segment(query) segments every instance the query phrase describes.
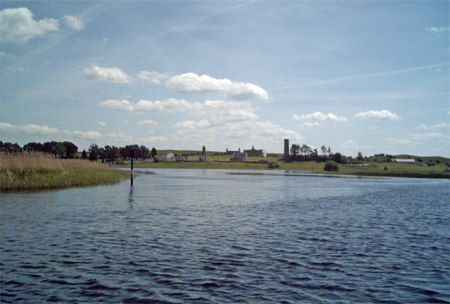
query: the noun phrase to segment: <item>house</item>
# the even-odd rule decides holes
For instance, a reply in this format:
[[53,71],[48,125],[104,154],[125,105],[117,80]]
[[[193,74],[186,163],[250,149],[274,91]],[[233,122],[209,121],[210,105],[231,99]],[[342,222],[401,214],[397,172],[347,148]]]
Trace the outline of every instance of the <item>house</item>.
[[249,153],[245,153],[235,152],[230,160],[230,161],[237,162],[245,162],[249,161],[248,154]]
[[253,145],[251,150],[244,150],[244,153],[248,153],[248,156],[251,157],[264,157],[264,159],[267,155],[266,151],[264,149],[256,150]]
[[176,156],[172,153],[161,153],[159,156],[159,160],[162,161],[164,161],[170,159],[174,159],[175,157]]
[[394,162],[400,163],[411,164],[416,164],[415,160],[413,159],[394,159]]
[[241,152],[239,147],[237,151],[229,151],[227,147],[226,150],[226,156],[231,155],[233,155],[235,153],[240,153]]

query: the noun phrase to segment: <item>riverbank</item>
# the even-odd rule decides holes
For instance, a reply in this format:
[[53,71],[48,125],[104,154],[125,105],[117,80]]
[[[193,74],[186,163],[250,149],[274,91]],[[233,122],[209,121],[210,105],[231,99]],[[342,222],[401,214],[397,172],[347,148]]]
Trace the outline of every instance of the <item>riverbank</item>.
[[47,154],[37,153],[5,154],[0,154],[0,191],[16,191],[35,190],[54,189],[72,187],[81,187],[111,184],[119,182],[130,177],[130,173],[122,170],[116,170],[107,165],[81,160],[71,160],[59,159]]
[[[443,164],[439,164],[434,166],[425,166],[396,163],[367,163],[359,165],[339,165],[339,171],[325,171],[324,168],[325,163],[321,162],[308,161],[302,162],[285,162],[273,159],[266,159],[267,163],[262,163],[260,158],[249,162],[234,162],[221,160],[219,161],[212,160],[207,162],[191,161],[178,162],[174,161],[167,161],[154,163],[152,162],[134,162],[135,168],[166,168],[189,169],[213,169],[236,170],[274,170],[295,171],[310,172],[316,174],[356,175],[357,176],[375,176],[398,177],[427,178],[439,178],[450,179],[449,172],[445,172],[447,167]],[[279,166],[275,168],[270,168],[268,163],[276,161]],[[129,164],[125,162],[121,167],[129,167]]]

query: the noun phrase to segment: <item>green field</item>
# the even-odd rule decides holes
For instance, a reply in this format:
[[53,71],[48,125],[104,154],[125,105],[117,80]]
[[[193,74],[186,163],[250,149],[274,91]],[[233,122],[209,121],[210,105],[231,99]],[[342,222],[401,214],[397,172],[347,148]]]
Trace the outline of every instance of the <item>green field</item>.
[[[367,176],[391,176],[408,177],[431,178],[449,178],[449,174],[446,163],[448,163],[450,159],[439,157],[419,157],[411,156],[411,158],[418,158],[422,159],[422,163],[412,164],[406,164],[391,162],[387,162],[387,159],[380,159],[380,157],[371,158],[361,162],[356,165],[344,164],[339,164],[339,172],[333,172],[325,171],[324,168],[325,163],[321,162],[308,161],[302,162],[285,162],[280,159],[281,155],[264,158],[250,158],[249,162],[231,162],[229,157],[222,156],[215,152],[211,152],[207,153],[208,162],[198,162],[198,151],[180,151],[172,150],[163,152],[171,152],[180,155],[194,153],[195,155],[185,157],[185,161],[168,160],[155,163],[151,162],[135,162],[135,167],[146,168],[174,168],[197,169],[216,169],[239,170],[268,170],[269,168],[268,163],[259,163],[258,161],[274,162],[275,161],[279,163],[279,167],[270,170],[301,171],[306,172],[311,172],[315,174],[337,174]],[[126,162],[120,167],[130,167],[130,162]],[[429,166],[426,164],[431,161],[435,165]],[[408,158],[408,156],[399,156],[395,158]]]

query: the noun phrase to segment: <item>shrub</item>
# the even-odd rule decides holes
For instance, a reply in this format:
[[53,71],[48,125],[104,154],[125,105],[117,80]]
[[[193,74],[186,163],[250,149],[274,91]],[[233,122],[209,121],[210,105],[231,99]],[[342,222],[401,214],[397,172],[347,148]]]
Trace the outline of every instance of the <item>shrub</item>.
[[280,163],[278,161],[273,160],[272,162],[271,160],[268,164],[268,168],[276,168],[280,167]]
[[328,161],[325,163],[324,170],[327,171],[338,171],[339,169],[339,167],[337,163],[333,161]]

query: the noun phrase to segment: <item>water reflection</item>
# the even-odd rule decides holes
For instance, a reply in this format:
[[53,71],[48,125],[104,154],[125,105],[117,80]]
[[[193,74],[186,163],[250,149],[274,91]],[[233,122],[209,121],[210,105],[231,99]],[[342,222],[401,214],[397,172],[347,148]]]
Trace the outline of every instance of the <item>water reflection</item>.
[[128,201],[130,205],[129,211],[130,209],[131,211],[133,207],[134,197],[133,199],[133,194],[134,186],[132,185],[131,184],[130,188]]

